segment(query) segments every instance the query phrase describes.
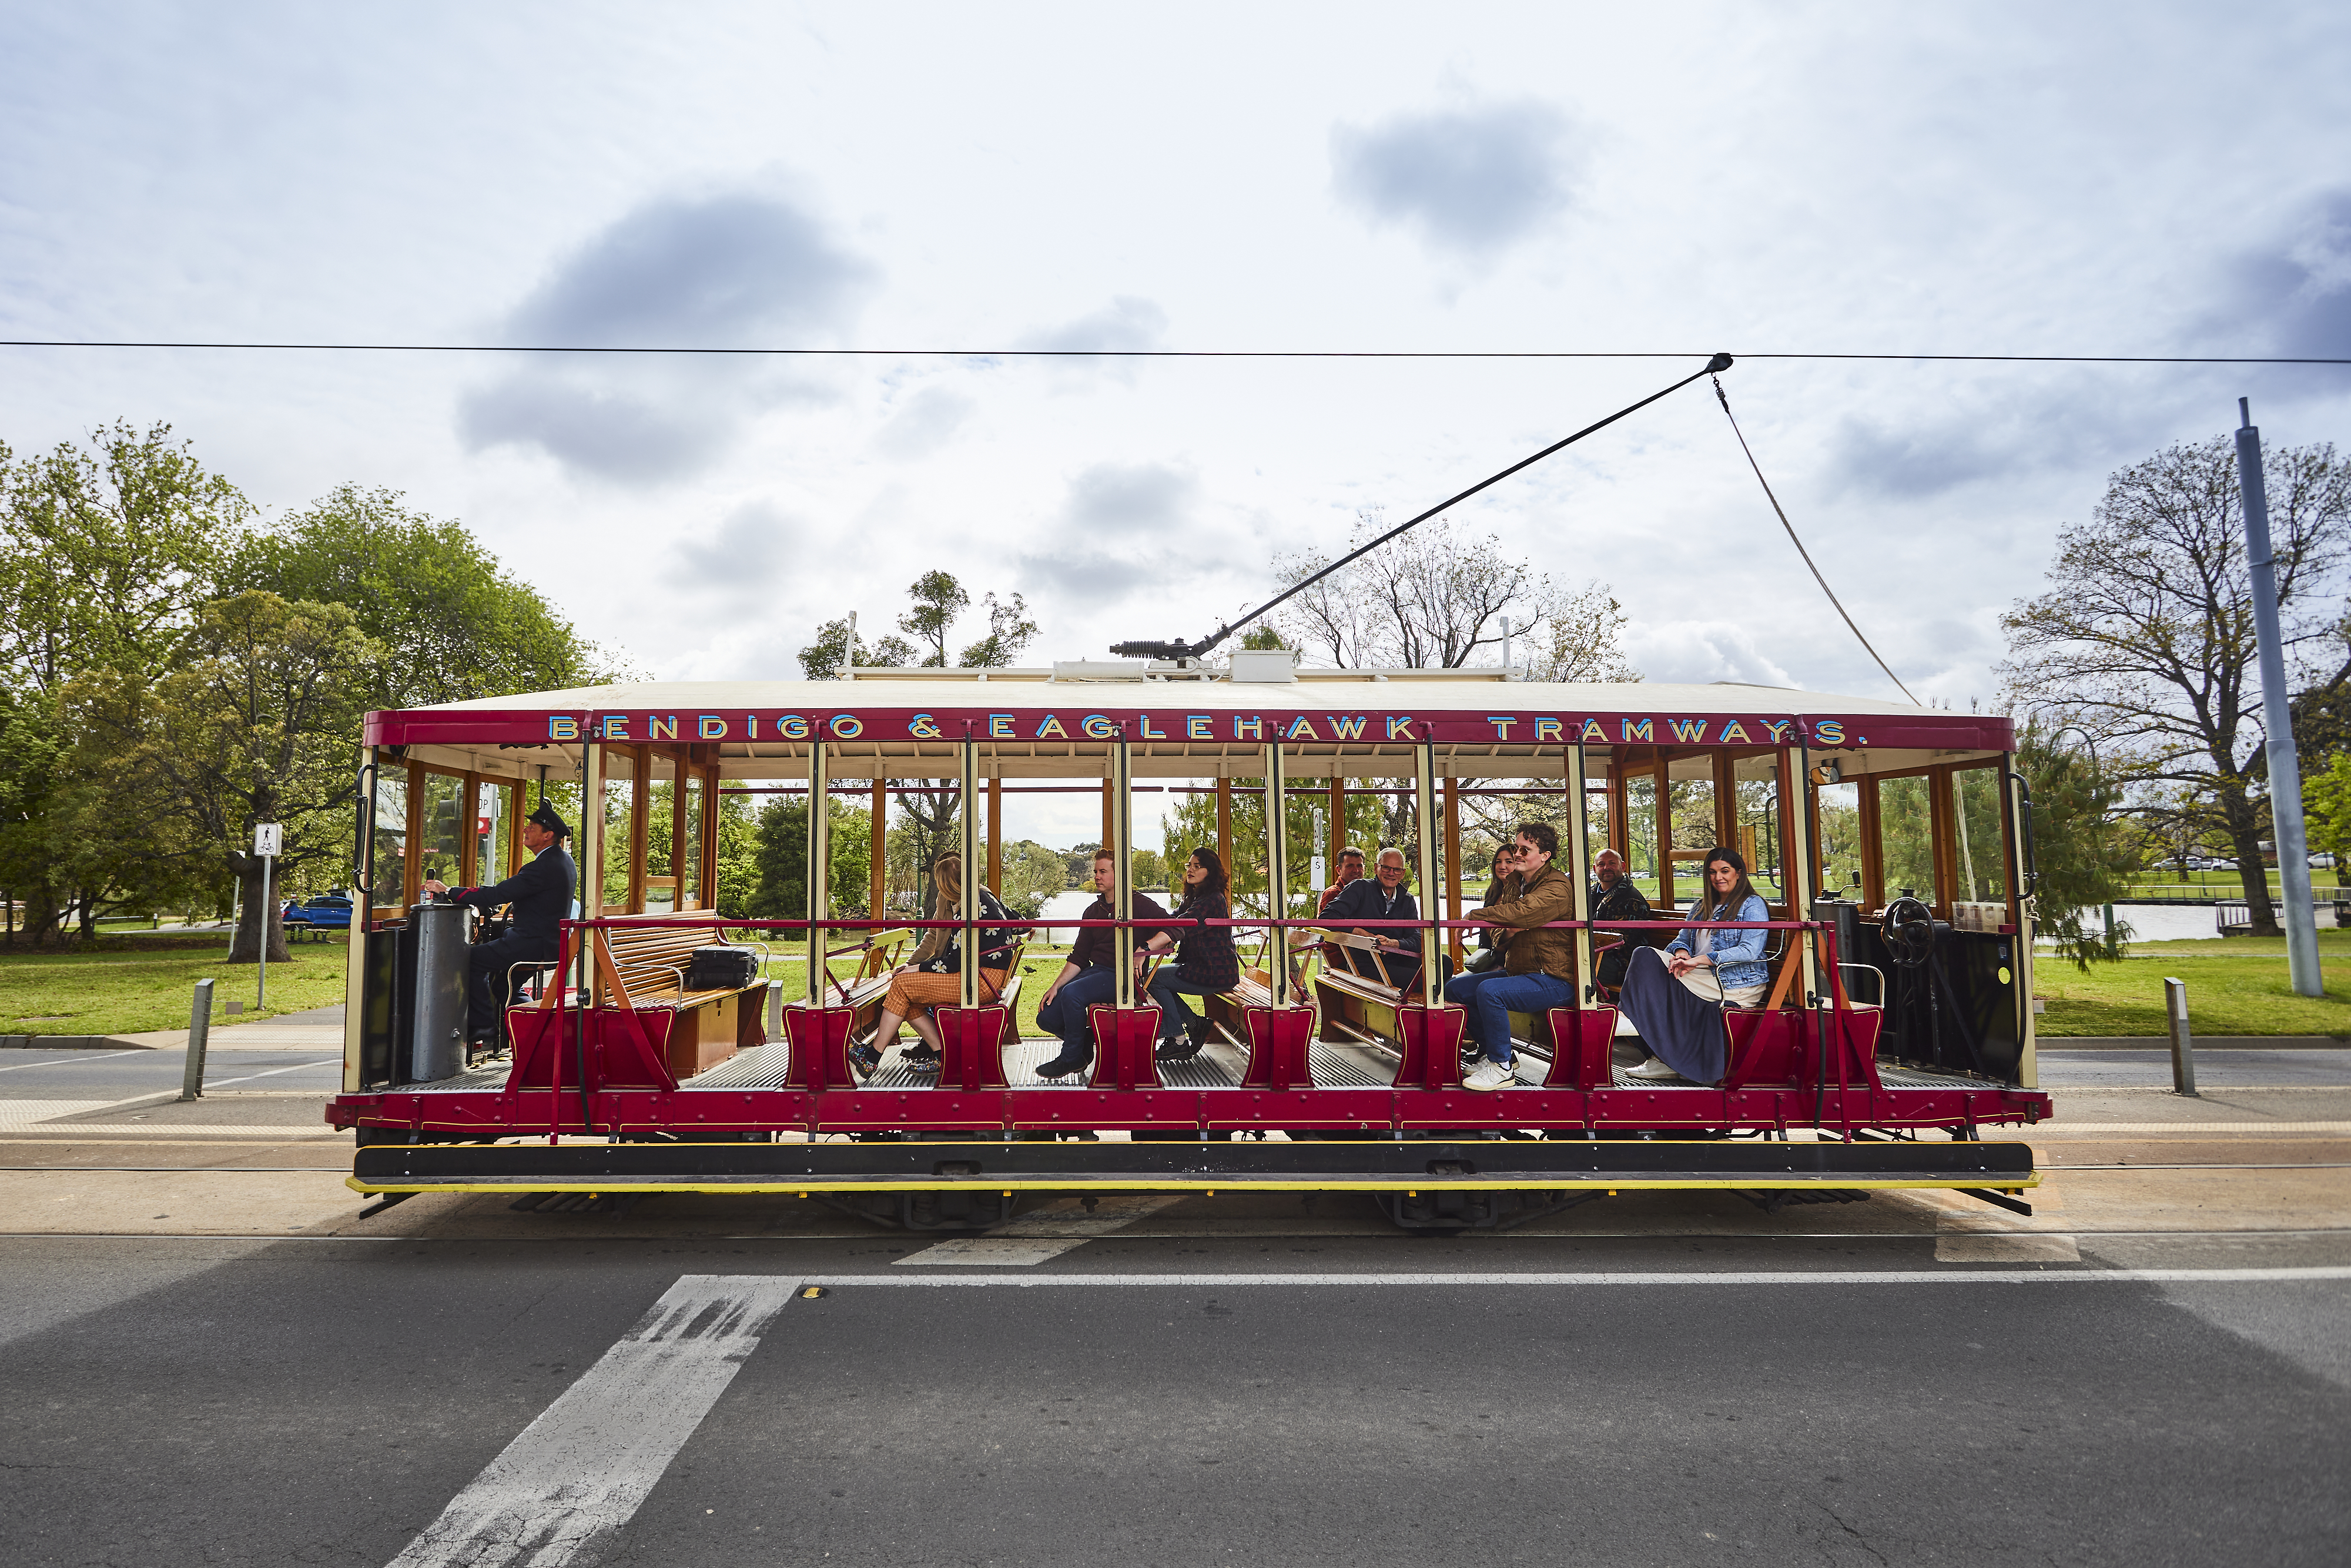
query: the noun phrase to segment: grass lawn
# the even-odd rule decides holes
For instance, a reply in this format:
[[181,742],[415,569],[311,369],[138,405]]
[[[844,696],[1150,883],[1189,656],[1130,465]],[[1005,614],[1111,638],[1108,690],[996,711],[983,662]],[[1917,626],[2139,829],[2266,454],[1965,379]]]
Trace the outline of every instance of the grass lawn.
[[238,1021],[336,1004],[343,1000],[346,946],[340,940],[294,944],[292,961],[275,961],[268,967],[269,1010],[255,1010],[256,966],[227,966],[228,933],[176,933],[166,931],[102,936],[93,948],[33,951],[0,946],[0,1033],[49,1035],[122,1034],[187,1027],[195,980],[214,977],[214,1023],[227,1021],[225,1003],[235,998],[246,1004]]
[[2232,938],[2129,944],[2124,961],[2094,965],[2087,974],[2045,955],[2035,957],[2036,993],[2049,1001],[2038,1033],[2053,1043],[2062,1037],[2161,1035],[2167,1032],[2162,981],[2168,977],[2186,982],[2191,1029],[2199,1035],[2351,1035],[2351,931],[2323,929],[2317,933],[2326,994],[2318,999],[2297,996],[2290,987],[2284,939]]

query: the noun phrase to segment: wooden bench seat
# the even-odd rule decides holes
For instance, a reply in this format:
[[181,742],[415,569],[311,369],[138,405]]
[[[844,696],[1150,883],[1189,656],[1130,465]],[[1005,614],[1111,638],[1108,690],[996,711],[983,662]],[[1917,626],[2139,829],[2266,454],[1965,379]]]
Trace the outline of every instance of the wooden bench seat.
[[696,950],[729,947],[705,916],[658,917],[607,927],[599,932],[599,994],[605,1005],[674,1012],[666,1044],[667,1067],[681,1082],[722,1062],[738,1051],[766,1043],[763,999],[769,982],[763,977],[740,988],[687,990],[684,985]]

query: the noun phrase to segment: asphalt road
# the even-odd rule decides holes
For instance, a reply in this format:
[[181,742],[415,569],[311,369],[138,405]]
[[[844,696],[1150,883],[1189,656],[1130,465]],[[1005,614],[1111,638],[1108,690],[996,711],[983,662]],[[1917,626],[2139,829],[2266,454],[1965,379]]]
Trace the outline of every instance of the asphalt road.
[[[1029,1269],[905,1268],[906,1237],[695,1244],[575,1233],[528,1243],[41,1239],[0,1240],[0,1559],[13,1564],[583,1563],[1102,1563],[1485,1562],[1940,1563],[2340,1563],[2351,1551],[2351,1369],[2339,1355],[2351,1319],[2343,1279],[2150,1280],[2116,1273],[2110,1262],[1953,1269],[1925,1238],[1770,1239],[1102,1237]],[[2344,1253],[2283,1238],[2236,1263],[2288,1269]],[[643,1323],[667,1291],[688,1303],[668,1330]],[[512,1551],[571,1529],[570,1555]]]

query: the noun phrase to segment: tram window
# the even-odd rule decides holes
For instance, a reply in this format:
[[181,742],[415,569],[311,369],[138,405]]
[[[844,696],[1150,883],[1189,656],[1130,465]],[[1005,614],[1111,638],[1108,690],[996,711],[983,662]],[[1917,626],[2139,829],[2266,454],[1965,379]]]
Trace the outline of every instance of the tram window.
[[602,816],[602,868],[601,895],[605,911],[614,913],[630,911],[632,858],[631,828],[633,783],[623,762],[604,780]]
[[[1586,848],[1585,862],[1587,865],[1604,850],[1611,847],[1613,824],[1609,819],[1609,795],[1604,785],[1586,789]],[[1484,869],[1483,862],[1476,862],[1476,857],[1465,841],[1464,850],[1464,873],[1473,881],[1480,876]]]
[[705,903],[701,883],[702,860],[701,831],[704,810],[705,781],[698,773],[689,768],[683,788],[676,792],[684,826],[684,852],[683,864],[676,868],[678,908],[702,908]]
[[643,912],[665,913],[680,907],[678,874],[674,861],[674,821],[678,800],[675,761],[671,757],[656,754],[651,758],[647,773],[649,783],[645,833],[645,866]]
[[1697,896],[1703,887],[1701,867],[1705,852],[1718,843],[1718,825],[1714,801],[1715,790],[1712,779],[1675,779],[1669,782],[1669,816],[1677,898],[1686,900]]
[[1656,831],[1657,802],[1654,775],[1646,772],[1627,778],[1624,793],[1626,817],[1625,838],[1628,865],[1627,878],[1653,902],[1658,897],[1659,879]]
[[1817,791],[1819,830],[1818,857],[1821,867],[1820,889],[1851,899],[1861,897],[1864,851],[1858,781],[1850,781],[1820,787]]
[[408,787],[404,770],[395,771],[396,765],[381,765],[377,775],[375,820],[371,862],[371,899],[379,910],[396,910],[404,901],[406,831]]
[[1956,858],[1961,902],[2006,903],[2005,855],[2001,822],[2001,768],[1993,767],[1962,769],[1952,776],[1958,808],[1955,817],[1957,837]]
[[1880,864],[1887,900],[1900,896],[1905,889],[1929,904],[1939,902],[1935,878],[1931,797],[1932,779],[1926,776],[1879,780]]
[[509,808],[511,797],[507,786],[493,782],[477,783],[474,827],[476,834],[476,883],[484,886],[503,881],[514,869],[507,863],[510,841]]
[[1759,777],[1735,779],[1734,793],[1736,846],[1748,862],[1754,884],[1773,903],[1784,902],[1786,895],[1781,871],[1779,800],[1776,768],[1771,758],[1764,758],[1741,765],[1761,769]]
[[472,825],[466,808],[464,779],[428,771],[423,776],[423,791],[419,862],[423,877],[452,883],[463,881],[462,852]]

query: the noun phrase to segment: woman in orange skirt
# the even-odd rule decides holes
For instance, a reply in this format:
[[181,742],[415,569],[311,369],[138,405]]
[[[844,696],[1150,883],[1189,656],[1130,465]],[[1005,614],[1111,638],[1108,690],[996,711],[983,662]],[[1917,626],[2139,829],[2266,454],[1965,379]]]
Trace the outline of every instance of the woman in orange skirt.
[[[851,1063],[870,1078],[897,1039],[901,1023],[911,1024],[922,1041],[901,1058],[915,1073],[931,1074],[939,1071],[941,1038],[930,1009],[960,1004],[961,998],[961,931],[944,927],[928,930],[908,963],[897,971],[883,1003],[872,1041],[851,1049]],[[980,1000],[986,1006],[1000,996],[1008,977],[1010,956],[1019,934],[999,927],[1010,915],[990,890],[977,887],[980,952]],[[943,856],[933,867],[935,894],[932,920],[959,920],[963,866],[959,854]]]

